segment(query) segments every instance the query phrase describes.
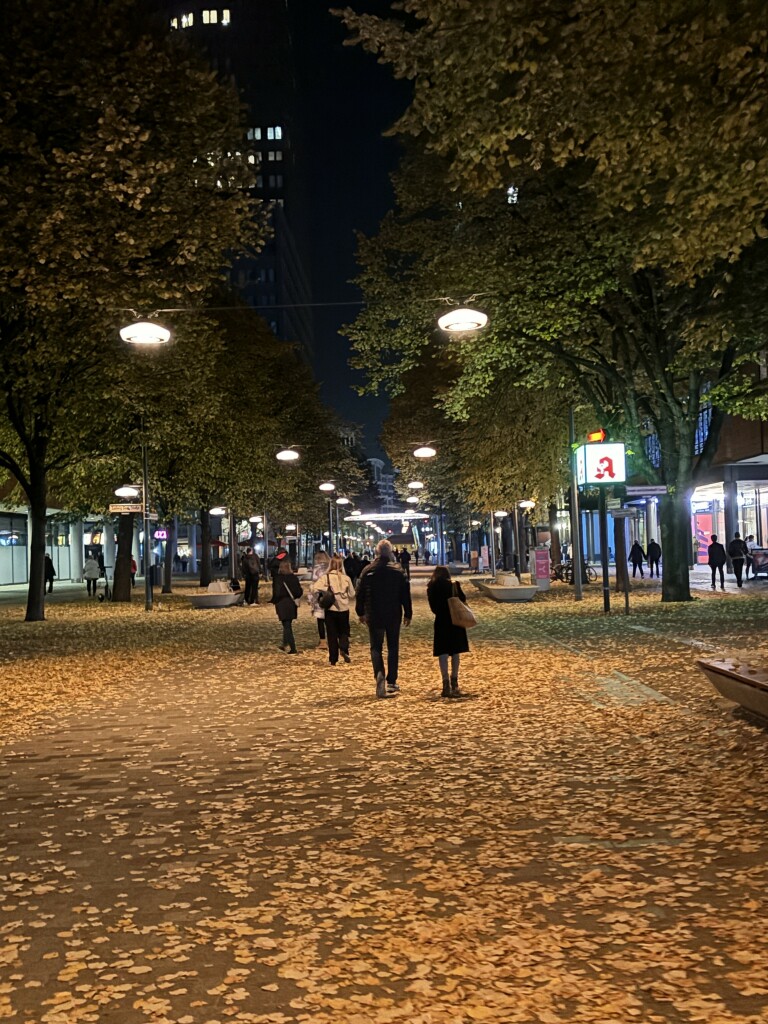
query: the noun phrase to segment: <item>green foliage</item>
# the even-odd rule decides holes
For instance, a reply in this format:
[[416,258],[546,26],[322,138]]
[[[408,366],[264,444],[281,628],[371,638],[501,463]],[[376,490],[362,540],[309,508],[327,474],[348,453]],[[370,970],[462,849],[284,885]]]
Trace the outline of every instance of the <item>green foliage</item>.
[[733,260],[757,238],[765,237],[765,212],[768,207],[768,158],[764,144],[768,129],[768,32],[762,0],[719,0],[705,5],[687,0],[610,0],[404,0],[396,17],[381,19],[347,10],[339,12],[352,33],[350,42],[359,43],[392,66],[395,76],[413,80],[414,100],[394,130],[417,136],[426,135],[429,149],[450,160],[450,186],[480,194],[514,184],[531,169],[577,165],[599,199],[601,214],[610,221],[615,214],[630,210],[635,266],[662,264],[683,279],[711,269],[719,259]]

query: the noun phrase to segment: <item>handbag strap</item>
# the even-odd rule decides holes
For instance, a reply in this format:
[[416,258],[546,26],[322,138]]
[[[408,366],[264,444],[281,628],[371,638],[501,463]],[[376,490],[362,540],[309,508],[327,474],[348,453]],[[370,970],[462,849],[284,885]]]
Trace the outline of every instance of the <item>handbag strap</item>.
[[294,600],[297,598],[295,596],[287,585],[287,582],[284,581],[283,585],[291,599]]
[[327,583],[328,585],[327,589],[335,596],[335,592],[330,584],[330,577],[328,572],[326,576]]

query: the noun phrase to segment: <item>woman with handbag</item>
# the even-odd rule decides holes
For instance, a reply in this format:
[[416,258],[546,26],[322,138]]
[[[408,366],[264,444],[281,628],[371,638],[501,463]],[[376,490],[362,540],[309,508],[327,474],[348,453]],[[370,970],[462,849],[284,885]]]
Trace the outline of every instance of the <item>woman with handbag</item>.
[[355,596],[354,584],[344,570],[343,559],[335,554],[330,561],[327,573],[319,577],[312,586],[319,605],[324,606],[326,632],[330,665],[337,665],[340,653],[346,664],[350,662],[349,648],[350,636],[350,626],[349,603]]
[[298,614],[297,607],[302,598],[302,589],[300,581],[294,573],[289,559],[285,559],[280,564],[277,572],[273,579],[273,588],[271,601],[275,607],[276,613],[282,625],[283,635],[281,649],[290,654],[297,654],[292,625]]
[[438,657],[442,680],[442,697],[457,698],[465,696],[459,689],[458,679],[461,654],[469,651],[467,628],[453,624],[449,600],[457,597],[463,606],[466,600],[460,585],[452,580],[448,567],[438,565],[434,570],[427,587],[427,596],[430,607],[435,616],[434,629],[433,656]]

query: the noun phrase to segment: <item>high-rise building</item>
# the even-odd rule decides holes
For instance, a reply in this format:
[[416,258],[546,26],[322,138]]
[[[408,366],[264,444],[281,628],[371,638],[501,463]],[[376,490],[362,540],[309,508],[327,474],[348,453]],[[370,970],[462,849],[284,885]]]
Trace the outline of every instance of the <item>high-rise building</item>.
[[273,235],[258,258],[240,257],[231,271],[232,284],[247,303],[258,310],[279,338],[298,343],[309,359],[313,346],[310,290],[307,277],[305,191],[303,185],[295,67],[287,0],[223,0],[215,6],[216,0],[156,0],[170,30],[184,32],[206,52],[216,73],[234,82],[248,110],[248,124],[244,147],[256,175],[256,195],[272,205]]

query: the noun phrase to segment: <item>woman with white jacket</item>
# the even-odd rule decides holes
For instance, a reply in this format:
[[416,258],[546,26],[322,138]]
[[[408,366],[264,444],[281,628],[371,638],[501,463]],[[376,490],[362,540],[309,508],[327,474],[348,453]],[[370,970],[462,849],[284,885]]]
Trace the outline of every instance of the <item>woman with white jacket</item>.
[[345,663],[350,663],[349,647],[350,635],[350,600],[355,598],[354,584],[344,571],[342,558],[336,555],[331,558],[328,570],[324,575],[320,575],[311,586],[316,595],[321,591],[330,590],[334,593],[334,604],[325,610],[325,621],[330,665],[337,665],[340,651]]

